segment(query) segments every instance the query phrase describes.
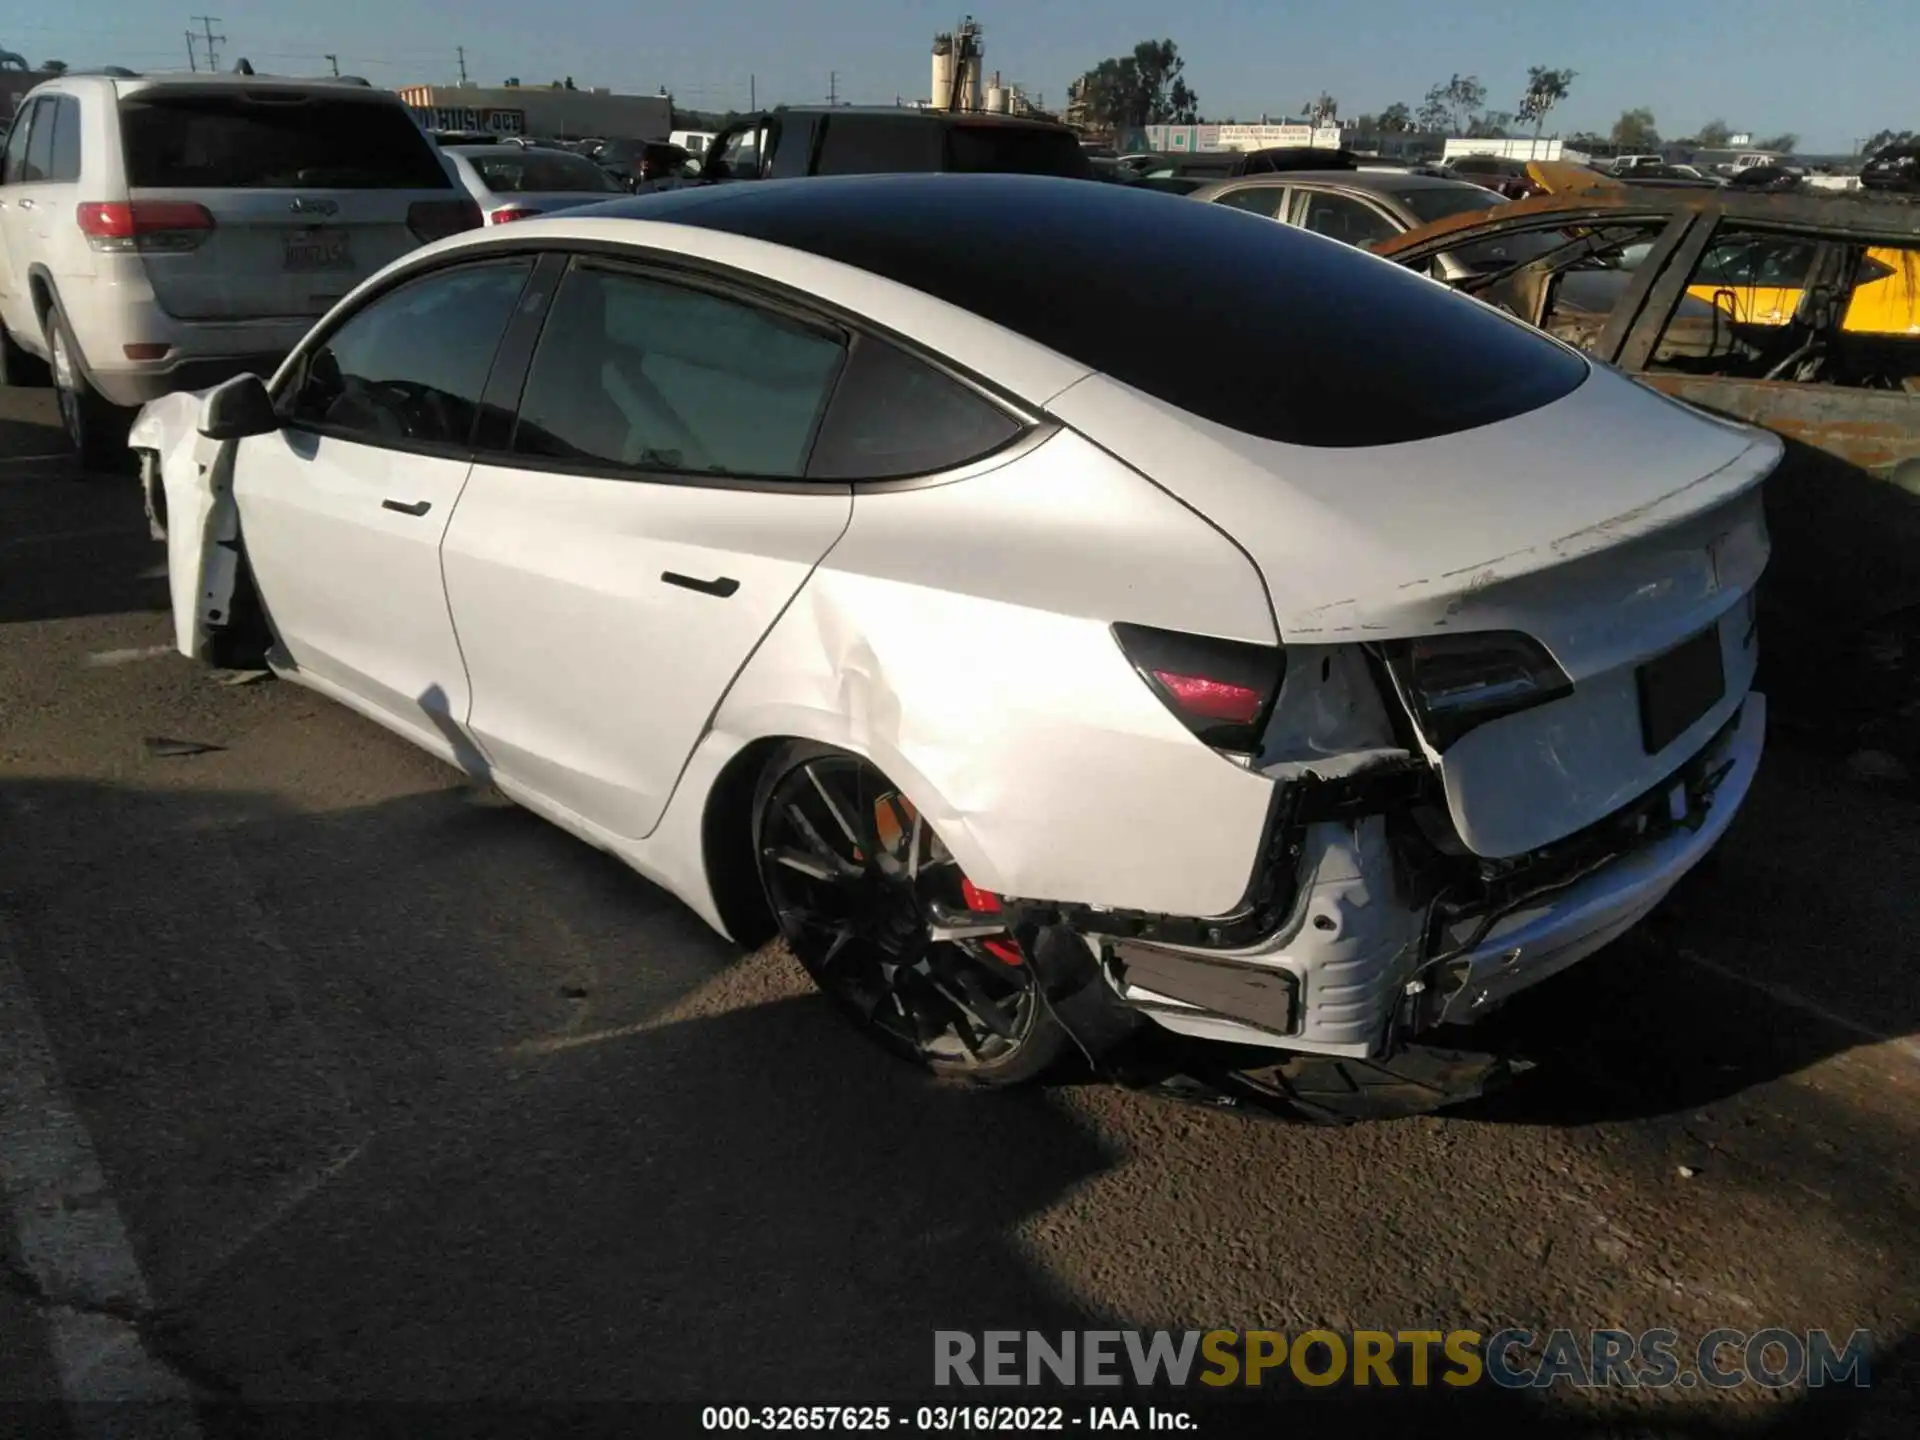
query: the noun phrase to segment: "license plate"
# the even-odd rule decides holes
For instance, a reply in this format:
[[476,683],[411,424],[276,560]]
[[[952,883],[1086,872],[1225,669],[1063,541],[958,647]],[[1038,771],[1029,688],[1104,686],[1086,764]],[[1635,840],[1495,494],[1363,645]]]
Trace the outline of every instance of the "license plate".
[[1657,755],[1723,699],[1726,686],[1720,634],[1717,624],[1638,668],[1637,675],[1644,751]]
[[289,271],[320,271],[352,269],[353,261],[346,231],[306,230],[287,235],[285,242],[284,268]]

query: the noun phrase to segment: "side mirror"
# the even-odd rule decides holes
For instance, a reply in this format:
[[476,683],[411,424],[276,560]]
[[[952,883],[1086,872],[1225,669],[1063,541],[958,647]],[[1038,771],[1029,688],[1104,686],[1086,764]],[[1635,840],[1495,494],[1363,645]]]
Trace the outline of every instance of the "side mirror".
[[239,439],[276,432],[282,427],[262,378],[253,374],[243,374],[223,383],[208,394],[203,403],[198,429],[203,436],[220,441]]

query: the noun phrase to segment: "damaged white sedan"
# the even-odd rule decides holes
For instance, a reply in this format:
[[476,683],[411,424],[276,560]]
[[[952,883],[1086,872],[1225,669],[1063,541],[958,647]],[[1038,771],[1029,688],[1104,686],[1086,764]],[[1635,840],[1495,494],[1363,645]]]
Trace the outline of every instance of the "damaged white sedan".
[[276,374],[149,405],[132,433],[166,509],[178,648],[220,665],[261,663],[352,707],[633,866],[742,944],[780,932],[817,982],[880,1041],[938,1070],[996,1084],[1035,1077],[1064,1049],[1147,1024],[1274,1053],[1388,1061],[1438,1024],[1477,1016],[1633,927],[1721,837],[1748,790],[1763,746],[1752,593],[1768,557],[1759,486],[1782,453],[1777,438],[1672,403],[1510,318],[1342,244],[1236,212],[1114,186],[1010,176],[899,176],[725,185],[647,197],[441,241],[395,263],[335,307]]

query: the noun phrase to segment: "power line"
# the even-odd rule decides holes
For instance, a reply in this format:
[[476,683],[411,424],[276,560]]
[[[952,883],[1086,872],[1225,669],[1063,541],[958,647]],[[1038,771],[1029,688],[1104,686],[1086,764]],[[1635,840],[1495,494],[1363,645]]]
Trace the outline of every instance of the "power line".
[[208,72],[218,72],[218,57],[217,44],[226,42],[225,34],[215,35],[212,29],[213,24],[220,23],[222,17],[200,16],[189,17],[202,26]]

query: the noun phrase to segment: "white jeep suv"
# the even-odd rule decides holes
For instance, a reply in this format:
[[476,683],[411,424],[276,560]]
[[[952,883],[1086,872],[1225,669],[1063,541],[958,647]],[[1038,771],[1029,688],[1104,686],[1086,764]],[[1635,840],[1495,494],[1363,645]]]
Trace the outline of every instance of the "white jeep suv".
[[21,101],[0,160],[0,380],[17,385],[54,382],[71,442],[88,469],[110,466],[123,456],[131,409],[171,391],[202,388],[247,371],[270,374],[319,316],[368,275],[419,244],[481,223],[477,209],[397,96],[354,81],[206,74],[132,75],[68,74],[40,84]]

